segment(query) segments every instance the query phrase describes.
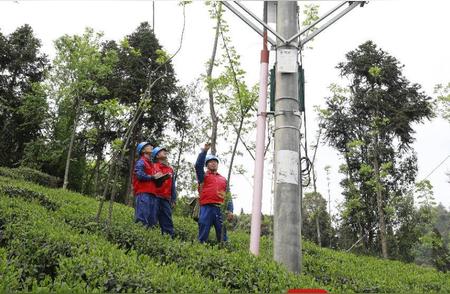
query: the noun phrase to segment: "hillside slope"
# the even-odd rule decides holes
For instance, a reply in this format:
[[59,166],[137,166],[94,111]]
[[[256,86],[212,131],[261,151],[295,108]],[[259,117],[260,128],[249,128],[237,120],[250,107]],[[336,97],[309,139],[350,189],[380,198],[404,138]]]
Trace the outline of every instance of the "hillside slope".
[[[103,223],[98,224],[93,220],[99,203],[95,199],[60,189],[49,188],[20,180],[0,176],[0,292],[20,290],[36,291],[40,289],[56,291],[147,292],[263,292],[267,293],[282,292],[292,288],[322,288],[332,292],[379,292],[450,293],[450,274],[440,273],[433,269],[395,261],[389,261],[366,257],[320,248],[308,242],[303,242],[303,275],[293,275],[271,260],[272,244],[270,239],[262,238],[261,257],[254,257],[248,253],[249,236],[240,232],[230,232],[230,244],[224,249],[196,243],[197,227],[193,220],[181,217],[174,217],[177,238],[173,240],[161,235],[159,230],[148,230],[133,222],[133,208],[118,204],[114,205],[113,226],[108,229]],[[108,210],[104,208],[103,221]]]

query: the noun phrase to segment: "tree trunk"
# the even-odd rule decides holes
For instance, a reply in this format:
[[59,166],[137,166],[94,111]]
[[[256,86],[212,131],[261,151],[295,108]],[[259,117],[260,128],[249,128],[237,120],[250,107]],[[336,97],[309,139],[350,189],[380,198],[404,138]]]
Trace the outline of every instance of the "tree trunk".
[[232,169],[237,148],[239,141],[240,135],[242,130],[244,119],[244,118],[242,115],[240,122],[237,132],[237,137],[235,141],[230,162],[229,171],[228,169],[227,183],[228,189],[230,186],[230,182]]
[[100,166],[102,159],[102,152],[100,149],[97,154],[97,156],[95,166],[94,191],[94,195],[97,195],[98,193],[99,176],[100,172]]
[[107,224],[109,229],[112,224],[112,217],[113,207],[116,195],[117,187],[116,181],[123,163],[125,157],[125,153],[128,147],[133,134],[134,129],[142,114],[141,111],[135,118],[130,125],[128,130],[125,136],[124,144],[118,152],[118,159],[115,163],[115,171],[111,171],[114,175],[112,181],[113,185],[109,202],[109,208]]
[[115,168],[115,158],[114,154],[110,161],[111,163],[107,179],[105,183],[105,187],[104,188],[103,193],[100,199],[99,206],[96,217],[96,222],[99,223],[102,211],[103,206],[108,192],[109,186],[110,181]]
[[318,244],[321,248],[322,247],[321,240],[321,236],[319,218],[319,199],[316,187],[316,178],[315,173],[314,166],[312,167],[313,177],[313,182],[314,192],[316,199],[316,203],[315,218],[317,237]]
[[[130,134],[134,129],[142,114],[142,109],[138,108],[135,113],[133,117],[125,134],[125,142],[122,151],[114,152],[112,157],[110,161],[111,163],[104,189],[102,197],[100,199],[99,207],[97,212],[96,219],[97,223],[99,223],[100,218],[102,210],[107,193],[109,189],[109,185],[113,176],[115,173],[117,157],[122,153],[123,153],[127,146],[130,138]],[[110,217],[112,213],[112,203],[109,204],[111,205],[110,212]],[[112,220],[108,219],[109,225]],[[115,195],[111,195],[112,198]],[[122,157],[123,159],[123,154]]]
[[116,166],[112,183],[112,189],[109,201],[108,219],[107,224],[108,224],[108,228],[110,228],[112,224],[112,219],[113,207],[115,199],[115,197],[117,189],[117,180],[124,157],[124,154],[122,154],[120,160],[119,158],[120,161],[118,165],[116,163]]
[[384,212],[383,195],[381,190],[380,171],[379,163],[377,153],[373,161],[376,183],[377,204],[377,208],[379,223],[380,239],[382,251],[382,254],[383,258],[388,258],[387,242],[386,237],[386,229]]
[[319,216],[320,215],[316,214],[315,219],[316,223],[317,239],[319,247],[322,247],[321,240],[321,236],[319,220]]
[[[331,200],[330,183],[329,168],[327,167],[325,167],[325,170],[327,174],[327,183],[328,201],[328,212],[330,220],[330,228],[332,225],[331,206]],[[331,249],[332,245],[332,234],[330,234],[329,241],[329,246]]]
[[82,187],[81,193],[85,195],[92,195],[92,191],[90,191],[91,183],[92,185],[92,180],[93,180],[95,176],[96,166],[94,166],[94,167],[90,173],[85,177],[87,178],[84,182],[86,183],[84,184],[83,185],[83,189]]
[[75,114],[74,116],[72,129],[70,141],[68,149],[68,151],[65,168],[64,178],[63,185],[62,189],[67,189],[69,182],[68,178],[70,166],[71,155],[73,147],[76,134],[76,130],[78,121],[78,115],[80,106],[80,102],[76,98],[75,105]]
[[134,150],[135,142],[132,142],[132,144],[130,144],[128,161],[129,161],[129,168],[127,181],[126,198],[125,202],[127,205],[132,207],[133,205],[132,184],[131,186],[134,170],[134,160],[135,162]]
[[[374,232],[372,228],[369,228],[369,231],[367,239],[367,244],[373,244],[374,236]],[[369,248],[368,246],[367,248]]]
[[[317,191],[316,181],[317,179],[315,171],[315,160],[318,148],[318,145],[320,141],[320,137],[322,129],[320,127],[318,134],[314,153],[312,162],[312,166],[313,184],[314,191],[316,203],[315,219],[317,236],[318,245],[322,248],[321,239],[320,225],[319,218],[319,199]],[[307,148],[307,146],[304,147]]]
[[216,151],[217,134],[218,122],[218,118],[215,111],[214,102],[213,88],[210,82],[212,78],[212,73],[214,66],[217,50],[219,34],[220,34],[220,28],[222,8],[222,5],[219,1],[218,6],[217,20],[213,48],[211,58],[209,62],[209,66],[207,70],[207,81],[209,98],[209,102],[211,118],[212,123],[211,138],[211,153],[216,156],[217,149]]
[[[348,148],[346,151],[345,149],[344,157],[347,167],[347,180],[349,181],[349,185],[353,185],[354,181],[354,178],[350,170],[350,160],[348,155],[349,151]],[[357,220],[357,224],[359,228],[361,235],[362,236],[365,236],[365,232],[362,225],[360,220]],[[366,251],[370,248],[370,245],[366,243],[367,239],[364,237],[363,240],[364,241],[363,243],[365,247]],[[355,239],[358,239],[358,236],[356,232],[355,233]]]
[[[82,190],[82,194],[89,195],[93,196],[97,194],[98,177],[99,173],[99,169],[100,161],[98,152],[96,152],[96,159],[94,167],[91,172]],[[91,190],[93,179],[94,181],[93,190]]]
[[182,130],[181,137],[180,145],[179,146],[178,155],[175,167],[175,172],[174,170],[175,177],[178,177],[178,173],[180,168],[181,158],[182,152],[183,154],[184,146],[185,134],[185,130]]

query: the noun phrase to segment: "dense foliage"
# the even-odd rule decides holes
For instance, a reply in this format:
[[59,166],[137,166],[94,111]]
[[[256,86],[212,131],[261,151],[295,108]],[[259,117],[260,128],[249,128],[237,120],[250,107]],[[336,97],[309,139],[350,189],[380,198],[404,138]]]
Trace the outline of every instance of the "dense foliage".
[[[369,253],[380,253],[387,259],[395,249],[395,242],[389,241],[399,238],[395,234],[397,227],[404,225],[400,216],[405,203],[405,197],[416,179],[417,167],[417,157],[411,145],[414,141],[413,124],[420,123],[434,116],[431,100],[421,89],[419,84],[409,82],[402,72],[403,66],[397,59],[381,49],[371,41],[367,41],[346,54],[346,60],[337,66],[342,76],[350,83],[346,89],[335,85],[331,87],[332,96],[327,98],[326,108],[321,111],[321,122],[326,142],[340,152],[345,161],[341,171],[345,176],[341,183],[345,200],[341,214],[342,225],[341,230],[343,245],[348,247],[361,238],[362,251]],[[407,247],[399,250],[409,250]]]

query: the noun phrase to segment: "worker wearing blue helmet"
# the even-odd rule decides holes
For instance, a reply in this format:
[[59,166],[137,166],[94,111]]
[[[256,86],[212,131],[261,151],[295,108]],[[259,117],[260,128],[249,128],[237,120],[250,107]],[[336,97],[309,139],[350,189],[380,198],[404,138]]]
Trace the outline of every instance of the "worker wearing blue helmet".
[[151,142],[142,142],[137,145],[136,151],[139,158],[135,164],[133,176],[133,187],[135,198],[135,221],[139,222],[148,227],[152,226],[151,217],[151,198],[154,197],[156,190],[155,179],[161,176],[161,173],[157,173],[154,171],[153,164],[151,160],[151,156],[153,149]]
[[163,175],[156,180],[155,197],[151,197],[152,206],[151,217],[151,222],[154,224],[159,223],[162,232],[170,235],[174,238],[174,230],[172,218],[172,209],[175,205],[176,201],[176,194],[175,177],[173,168],[169,165],[167,157],[168,152],[166,148],[162,147],[155,147],[152,152],[152,157],[154,172]]
[[[217,240],[222,242],[222,229],[224,230],[223,235],[223,241],[227,241],[227,236],[223,224],[222,213],[219,207],[225,202],[225,194],[227,191],[227,180],[217,172],[219,163],[219,158],[212,154],[206,155],[210,147],[210,144],[205,144],[198,156],[195,166],[199,188],[199,192],[200,196],[199,200],[200,204],[200,210],[198,222],[199,229],[198,238],[199,242],[203,243],[208,239],[210,228],[214,226]],[[231,199],[226,205],[226,210],[227,220],[230,221],[233,219],[233,204]],[[204,167],[207,169],[205,174]]]

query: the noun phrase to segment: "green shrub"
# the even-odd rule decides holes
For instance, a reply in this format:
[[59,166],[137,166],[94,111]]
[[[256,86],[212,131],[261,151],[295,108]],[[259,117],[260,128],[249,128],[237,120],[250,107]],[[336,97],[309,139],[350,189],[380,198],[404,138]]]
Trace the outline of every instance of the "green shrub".
[[46,221],[45,209],[35,204],[25,202],[19,198],[7,198],[0,194],[0,222],[4,224],[2,230],[3,242],[8,250],[9,258],[13,259],[15,267],[21,269],[21,282],[29,287],[33,280],[42,280],[48,275],[53,278],[55,275],[58,263],[57,262],[59,255],[70,255],[70,245],[65,242],[61,239],[57,239],[57,235],[54,230],[54,226],[50,225]]
[[49,187],[55,188],[59,187],[61,183],[61,179],[47,174],[40,171],[25,167],[14,168],[0,167],[0,176],[8,177],[9,178],[29,181],[37,184]]
[[162,237],[158,229],[149,230],[138,224],[133,223],[133,214],[132,209],[123,205],[115,205],[113,225],[110,229],[103,225],[97,225],[93,220],[98,205],[95,200],[70,192],[65,192],[64,196],[56,190],[40,188],[40,192],[45,190],[49,198],[59,203],[61,207],[56,213],[65,222],[83,232],[95,232],[104,236],[109,240],[125,249],[132,249],[153,259],[162,264],[175,264],[179,267],[191,270],[209,279],[219,281],[226,289],[248,292],[279,292],[294,287],[318,287],[311,277],[297,276],[288,272],[280,265],[271,260],[258,258],[249,254],[248,250],[236,252],[231,252],[200,244],[196,241],[197,231],[197,225],[193,220],[179,217],[174,219],[178,230],[183,227],[182,233],[177,235],[185,239],[172,240]]
[[17,167],[17,172],[23,176],[25,180],[33,182],[44,186],[56,188],[60,186],[61,182],[62,182],[61,179],[47,174],[40,171],[25,167],[19,167],[18,169]]
[[14,261],[14,266],[21,269],[21,290],[29,291],[65,289],[82,289],[89,292],[93,291],[120,292],[179,292],[200,293],[212,291],[217,292],[223,292],[219,284],[179,268],[174,265],[167,266],[156,263],[146,256],[138,256],[136,251],[132,250],[127,253],[99,236],[78,233],[56,218],[52,216],[53,213],[33,203],[29,203],[17,198],[0,197],[0,217],[4,224],[4,232],[8,254]]
[[25,200],[31,201],[34,200],[46,208],[53,211],[59,208],[58,204],[48,199],[43,193],[37,192],[34,191],[29,189],[17,187],[16,186],[4,185],[6,186],[1,186],[1,192],[3,192],[6,196],[13,197],[19,197]]
[[1,166],[0,167],[0,176],[15,179],[25,179],[22,176],[18,175],[16,171],[13,169]]
[[[302,287],[318,287],[311,277],[297,276],[288,272],[280,265],[271,260],[258,258],[251,255],[247,251],[231,252],[200,244],[196,241],[197,227],[196,223],[190,219],[182,218],[177,218],[178,225],[185,228],[182,234],[187,239],[181,240],[172,240],[161,236],[159,230],[149,230],[138,224],[134,224],[132,220],[133,215],[132,209],[123,205],[114,205],[114,225],[109,229],[103,225],[98,225],[93,221],[97,208],[98,203],[91,198],[84,197],[76,193],[66,191],[47,189],[43,187],[35,187],[36,191],[44,193],[52,200],[58,203],[61,207],[55,213],[61,220],[82,232],[95,232],[104,236],[112,242],[127,250],[136,250],[139,254],[144,254],[161,264],[175,264],[179,267],[198,273],[208,279],[220,282],[222,286],[228,289],[249,292],[277,292],[284,291],[289,288]],[[180,225],[184,219],[184,226]],[[105,214],[107,209],[103,209]]]
[[0,293],[9,293],[17,291],[20,289],[20,273],[11,261],[7,257],[7,252],[5,248],[0,248]]
[[387,292],[422,293],[450,293],[450,275],[439,272],[432,268],[427,268],[411,264],[407,264],[399,261],[385,260],[378,259],[373,257],[361,256],[318,247],[310,242],[303,242],[304,255],[303,265],[306,272],[310,275],[314,275],[317,281],[331,285],[337,290],[345,291],[366,292]]
[[[299,277],[289,273],[281,266],[272,261],[272,239],[264,237],[261,240],[260,257],[256,258],[248,253],[249,238],[247,234],[240,232],[230,232],[230,243],[226,250],[196,243],[197,224],[188,218],[174,217],[175,226],[179,239],[171,240],[162,236],[158,230],[148,230],[140,225],[133,223],[133,210],[123,205],[114,204],[113,225],[109,231],[104,225],[92,222],[99,204],[95,200],[76,193],[60,190],[51,189],[22,182],[14,181],[12,185],[42,193],[61,207],[54,212],[49,211],[59,222],[68,224],[77,231],[80,236],[89,236],[91,232],[120,246],[124,250],[138,253],[153,262],[191,273],[199,273],[207,280],[217,280],[221,286],[231,291],[250,292],[283,292],[289,288],[325,288],[332,292],[350,293],[357,292],[450,293],[450,274],[440,273],[433,269],[400,262],[361,256],[318,247],[308,242],[303,242],[303,275]],[[85,257],[90,263],[94,262],[96,256],[101,256],[100,251]],[[76,258],[66,256],[59,260],[69,263]],[[10,184],[0,177],[0,186]],[[73,274],[81,271],[73,269],[65,272]],[[108,210],[104,209],[103,220]],[[78,260],[74,265],[83,263]],[[75,281],[72,285],[80,285]],[[108,258],[102,257],[102,261]],[[82,252],[75,255],[80,256]]]
[[[213,248],[209,248],[196,243],[197,225],[190,218],[174,217],[175,227],[179,237],[186,242],[164,241],[157,230],[148,231],[132,223],[132,209],[121,205],[114,205],[114,228],[109,232],[103,229],[102,233],[110,240],[125,248],[134,248],[140,252],[153,257],[163,263],[176,263],[181,267],[193,268],[209,278],[220,280],[223,285],[230,289],[238,289],[242,291],[258,291],[265,292],[282,291],[288,288],[313,287],[326,288],[331,291],[346,292],[399,292],[448,291],[450,282],[444,282],[449,278],[433,270],[427,275],[427,269],[423,269],[425,275],[421,277],[422,268],[412,265],[408,268],[391,268],[396,263],[388,260],[386,264],[375,258],[360,265],[353,260],[352,255],[331,250],[326,254],[316,254],[312,249],[321,251],[323,249],[304,241],[304,251],[303,272],[307,277],[292,277],[281,267],[271,268],[272,262],[272,238],[261,238],[261,258],[255,259],[248,254],[249,242],[248,234],[237,232],[230,232],[230,243],[228,247],[231,253]],[[78,222],[77,226],[84,227],[78,221],[88,222],[93,220],[85,219],[85,215],[94,215],[97,208],[93,200],[72,193],[70,199],[78,199],[61,209],[62,217],[73,224]],[[404,271],[399,279],[392,279],[399,271]],[[335,257],[343,253],[344,259],[340,260]],[[375,273],[370,267],[380,267]],[[316,265],[324,271],[316,271]],[[356,261],[365,259],[357,256]],[[314,279],[318,284],[312,283],[310,279]],[[64,213],[68,206],[73,207]],[[332,267],[338,268],[339,271],[333,270]],[[94,230],[98,230],[102,227],[95,227]],[[249,272],[253,274],[241,274]],[[80,211],[79,215],[75,214]]]

